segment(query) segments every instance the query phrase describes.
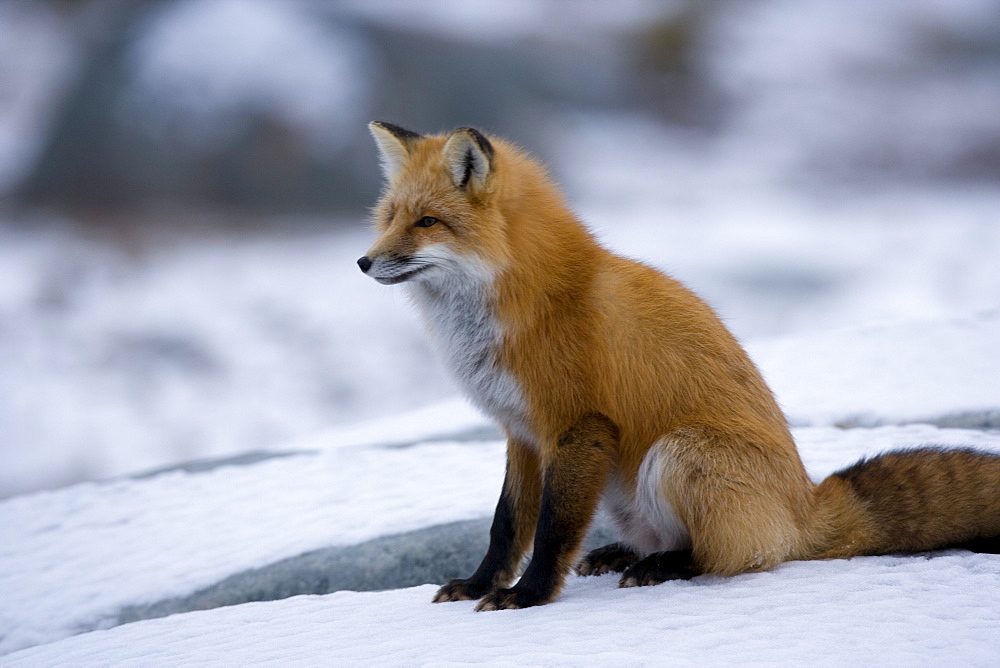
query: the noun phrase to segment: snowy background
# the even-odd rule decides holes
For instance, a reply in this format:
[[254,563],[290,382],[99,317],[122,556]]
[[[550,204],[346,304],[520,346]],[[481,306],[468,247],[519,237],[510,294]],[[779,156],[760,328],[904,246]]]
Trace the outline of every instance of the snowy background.
[[[788,410],[810,472],[817,479],[867,453],[933,441],[1000,449],[1000,10],[992,0],[677,2],[566,3],[525,0],[504,3],[278,0],[91,0],[75,3],[16,0],[0,3],[0,500],[0,653],[26,649],[23,665],[143,660],[176,638],[163,662],[330,656],[418,663],[467,659],[641,661],[646,657],[786,660],[962,658],[988,664],[1000,657],[1000,622],[987,595],[1000,585],[1000,566],[987,554],[785,565],[773,574],[618,593],[610,579],[572,581],[561,604],[505,622],[473,620],[464,605],[430,607],[431,588],[256,604],[135,623],[136,619],[284,595],[432,583],[448,574],[425,531],[453,521],[435,537],[475,562],[502,475],[502,448],[492,427],[464,405],[432,356],[405,297],[362,276],[354,263],[371,242],[364,220],[379,188],[377,160],[364,124],[376,117],[427,132],[468,124],[512,138],[548,162],[579,214],[609,247],[668,271],[704,296],[748,347]],[[347,574],[290,588],[310,567],[303,558]],[[589,639],[595,625],[607,626],[607,642],[547,645],[546,637]],[[520,653],[493,653],[511,635],[524,638]],[[436,471],[446,466],[463,485],[441,489]],[[271,655],[240,633],[253,624]],[[370,644],[374,628],[391,637],[375,653]],[[437,618],[455,637],[427,635]],[[357,564],[382,564],[374,576]]]

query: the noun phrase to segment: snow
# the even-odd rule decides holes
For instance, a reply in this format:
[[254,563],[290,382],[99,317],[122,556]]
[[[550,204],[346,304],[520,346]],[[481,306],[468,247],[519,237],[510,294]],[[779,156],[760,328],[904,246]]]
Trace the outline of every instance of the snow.
[[[193,593],[230,576],[313,550],[492,514],[503,475],[503,442],[482,438],[489,426],[463,402],[450,401],[398,416],[291,442],[273,457],[246,464],[175,470],[21,496],[0,502],[0,649],[6,665],[86,664],[108,662],[311,662],[322,658],[422,663],[460,660],[589,663],[671,657],[677,660],[830,661],[881,658],[897,661],[958,658],[975,663],[999,654],[1000,620],[986,595],[1000,580],[1000,557],[955,551],[933,555],[785,564],[772,572],[723,580],[708,577],[636,591],[617,590],[614,578],[571,579],[565,595],[553,605],[523,613],[473,614],[469,604],[430,605],[433,586],[371,594],[342,593],[191,613],[116,627],[123,609]],[[959,408],[1000,409],[993,353],[983,342],[996,341],[997,313],[987,313],[952,322],[905,323],[772,342],[763,346],[762,365],[791,413],[826,424],[793,429],[805,466],[816,481],[868,454],[928,444],[966,446],[1000,453],[999,432],[908,423],[899,409],[913,404],[922,415],[944,416]],[[836,404],[838,396],[853,394],[855,378],[876,372],[897,393],[879,401],[880,387]],[[905,422],[868,428],[834,428],[866,404],[873,423]],[[811,392],[817,378],[828,379],[825,393]],[[955,375],[972,390],[952,389]]]
[[249,604],[143,622],[90,634],[5,657],[9,666],[124,664],[139,662],[145,665],[369,663],[396,665],[448,665],[467,662],[527,665],[581,665],[779,663],[931,665],[942,662],[981,666],[995,662],[999,649],[1000,614],[989,593],[1000,584],[1000,570],[993,556],[952,553],[944,556],[864,558],[840,562],[788,563],[769,573],[742,576],[726,581],[706,577],[644,589],[617,590],[613,576],[572,579],[560,601],[545,607],[474,615],[471,602],[432,605],[433,585],[382,593],[339,592],[325,597],[298,597],[278,602]]
[[[474,614],[470,603],[431,605],[433,587],[295,597],[128,623],[127,610],[195,593],[228,578],[310,552],[491,515],[503,475],[503,446],[494,427],[454,394],[398,290],[374,286],[353,264],[371,241],[359,220],[287,235],[214,235],[185,214],[187,227],[106,243],[60,220],[5,212],[0,228],[0,495],[0,551],[0,665],[424,663],[608,664],[637,663],[996,664],[1000,655],[1000,556],[960,552],[784,564],[772,572],[619,591],[613,577],[571,578],[561,599],[540,609]],[[996,9],[989,0],[876,4],[825,0],[732,5],[710,29],[706,75],[732,103],[728,130],[712,140],[623,112],[569,113],[551,128],[553,167],[581,215],[611,248],[670,272],[707,299],[747,346],[788,413],[809,474],[817,480],[865,455],[926,444],[971,446],[1000,453],[1000,224],[996,185],[877,185],[867,192],[815,186],[840,169],[945,174],[997,129],[995,72],[987,65],[940,61],[933,41],[968,37],[988,45]],[[416,10],[407,2],[296,3],[184,0],[164,6],[140,26],[128,54],[132,91],[120,110],[155,112],[149,132],[206,145],[237,111],[248,109],[290,125],[328,151],[363,126],[372,62],[349,28],[315,22],[310,12],[337,12],[485,41],[593,39],[652,19],[663,7],[645,2],[586,7],[572,16],[534,0],[489,8],[447,0]],[[30,170],[78,54],[57,13],[31,3],[0,4],[0,77],[18,83],[0,103],[0,193]]]
[[0,648],[21,644],[24,638],[49,633],[64,634],[81,625],[104,625],[125,605],[146,603],[195,591],[234,573],[322,547],[347,544],[438,523],[490,515],[499,493],[504,463],[503,444],[494,442],[479,445],[436,443],[413,448],[334,449],[327,454],[290,456],[247,467],[224,467],[194,476],[178,471],[146,479],[84,485],[5,501],[0,512],[0,534],[5,535],[0,554],[0,587],[5,593],[0,609],[0,628],[7,629]]
[[68,227],[41,220],[34,230],[11,226],[0,231],[0,365],[6,370],[0,377],[0,496],[87,479],[100,479],[202,457],[222,456],[279,446],[289,439],[305,437],[333,424],[389,414],[454,396],[401,294],[372,287],[354,263],[371,241],[360,220],[349,231],[231,240],[194,230],[182,244],[168,238],[157,252],[111,247],[81,236]]
[[379,418],[325,431],[297,442],[300,448],[326,449],[361,445],[401,445],[430,440],[442,440],[458,437],[500,438],[500,429],[486,418],[464,398],[457,398],[385,418]]
[[[517,615],[472,615],[468,605],[430,606],[430,588],[255,604],[120,626],[122,610],[191,594],[225,578],[314,550],[491,514],[503,476],[503,448],[494,428],[465,402],[435,388],[433,361],[407,347],[424,340],[399,296],[387,290],[370,291],[350,263],[368,239],[362,231],[312,239],[259,239],[222,251],[223,241],[207,240],[196,254],[186,246],[151,257],[142,272],[123,258],[54,229],[51,238],[12,234],[1,249],[9,277],[0,296],[7,313],[36,313],[38,320],[9,319],[0,333],[16,345],[0,350],[13,374],[0,377],[17,399],[18,379],[37,377],[40,363],[107,393],[102,376],[72,360],[72,346],[101,351],[103,337],[178,332],[206,349],[213,366],[234,369],[230,395],[210,413],[225,426],[249,397],[258,409],[250,419],[280,419],[291,403],[311,401],[301,388],[312,376],[281,343],[244,324],[268,316],[299,346],[314,328],[328,328],[338,342],[319,372],[335,369],[358,375],[371,396],[397,397],[393,415],[323,430],[320,423],[262,454],[260,461],[187,467],[10,498],[0,504],[0,650],[7,665],[124,661],[248,661],[280,656],[283,662],[330,656],[346,660],[378,657],[424,663],[457,660],[565,661],[640,660],[644,657],[827,661],[863,657],[925,660],[955,655],[976,663],[989,656],[1000,627],[980,600],[1000,573],[996,557],[962,554],[784,565],[772,573],[719,581],[704,579],[637,592],[619,592],[610,578],[571,581],[564,597],[550,607]],[[989,217],[974,199],[954,216],[960,231],[942,232],[918,253],[882,257],[881,276],[900,271],[906,279],[891,283],[844,276],[842,300],[858,307],[890,295],[889,321],[839,330],[816,318],[813,332],[752,341],[748,347],[789,415],[807,468],[816,481],[867,454],[924,444],[965,445],[1000,452],[1000,433],[939,427],[969,414],[995,428],[1000,405],[1000,311],[973,309],[956,318],[917,270],[942,271],[956,258],[993,249]],[[743,235],[720,214],[699,227],[720,250],[699,272],[683,253],[689,232],[675,223],[656,249],[637,228],[601,228],[616,246],[664,257],[698,279],[710,278],[723,267],[763,264],[770,252],[786,259],[815,243],[817,256],[847,252],[842,232],[779,220]],[[163,424],[181,419],[225,384],[213,376],[191,400],[149,387],[146,407],[164,412]],[[994,279],[980,260],[958,268],[966,306],[989,302]],[[904,238],[889,226],[847,236],[866,258]],[[906,320],[908,299],[942,305],[933,318]],[[61,358],[49,359],[39,345],[33,334],[65,343]],[[133,447],[120,473],[141,469],[135,451],[143,432],[126,430]],[[430,405],[403,412],[416,382]],[[69,272],[61,284],[31,269],[48,265]],[[134,388],[165,371],[146,364]],[[255,620],[254,633],[270,650],[251,643],[242,624]],[[727,309],[746,295],[718,289]],[[5,469],[30,459],[19,451]],[[62,401],[63,416],[72,418],[73,403]],[[867,303],[858,285],[876,288]],[[928,230],[932,215],[916,203]],[[35,350],[29,357],[10,356],[11,350]],[[235,645],[247,654],[221,656]],[[298,639],[292,652],[281,638]],[[181,373],[178,384],[200,376]],[[71,419],[57,427],[72,433]]]
[[[808,629],[830,643],[879,622],[889,652],[908,651],[915,634],[902,628],[917,621],[943,631],[966,625],[946,646],[981,651],[984,629],[1000,632],[996,613],[982,616],[983,595],[1000,577],[1000,558],[954,552],[950,556],[882,558],[782,566],[772,573],[725,580],[703,578],[634,594],[617,590],[614,578],[570,582],[567,592],[555,605],[512,622],[472,621],[471,605],[431,606],[432,587],[373,595],[342,595],[257,606],[238,606],[243,612],[187,613],[159,622],[126,625],[130,630],[61,641],[76,633],[112,626],[121,608],[191,592],[231,574],[326,545],[351,544],[375,536],[491,514],[503,474],[503,445],[499,442],[429,443],[408,447],[350,446],[195,474],[174,472],[147,479],[83,485],[0,502],[0,588],[6,593],[0,605],[1,653],[44,643],[43,653],[6,656],[3,663],[116,660],[213,660],[212,652],[239,643],[247,654],[229,658],[237,663],[263,656],[242,640],[258,639],[283,657],[283,636],[299,637],[298,625],[313,629],[304,646],[301,661],[324,654],[344,660],[365,656],[393,661],[392,651],[410,646],[416,660],[445,660],[420,653],[434,650],[436,635],[448,628],[444,652],[479,646],[484,624],[515,624],[497,637],[498,648],[517,636],[519,652],[548,647],[545,627],[559,637],[583,633],[610,640],[626,630],[651,626],[647,633],[629,634],[627,657],[656,656],[667,646],[693,651],[739,633],[731,642],[763,651],[759,660],[804,652]],[[795,432],[809,472],[818,479],[864,455],[918,444],[967,445],[1000,452],[1000,434],[909,425],[871,429],[804,428]],[[660,629],[703,629],[682,644],[656,636]],[[558,645],[551,657],[594,650]],[[794,617],[797,625],[774,634],[785,615]],[[257,625],[280,619],[289,620],[265,633]],[[523,625],[537,630],[526,637],[507,634]],[[352,645],[350,638],[364,629],[365,644]],[[116,648],[130,647],[133,654],[98,654]],[[744,617],[763,614],[754,631]],[[167,644],[180,655],[159,654]],[[258,618],[248,638],[244,625]]]
[[362,110],[368,107],[368,75],[363,71],[370,58],[366,45],[347,30],[323,24],[296,4],[269,0],[181,0],[156,11],[140,26],[127,56],[131,81],[127,100],[122,103],[122,121],[128,123],[135,117],[153,121],[142,131],[151,132],[160,140],[185,142],[193,148],[216,145],[238,129],[238,120],[247,110],[298,129],[311,141],[328,150],[341,148],[364,122]]
[[811,336],[760,341],[747,346],[794,425],[870,425],[912,422],[957,422],[963,418],[985,420],[996,430],[1000,424],[1000,311],[991,311],[961,319],[872,325],[861,328],[816,333]]

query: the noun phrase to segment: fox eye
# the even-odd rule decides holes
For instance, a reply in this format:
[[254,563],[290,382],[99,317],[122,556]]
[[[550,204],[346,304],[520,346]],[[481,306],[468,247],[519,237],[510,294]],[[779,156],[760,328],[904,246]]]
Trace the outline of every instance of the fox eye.
[[439,222],[439,220],[433,217],[428,216],[424,216],[415,222],[414,225],[416,227],[423,227],[425,228],[430,227]]

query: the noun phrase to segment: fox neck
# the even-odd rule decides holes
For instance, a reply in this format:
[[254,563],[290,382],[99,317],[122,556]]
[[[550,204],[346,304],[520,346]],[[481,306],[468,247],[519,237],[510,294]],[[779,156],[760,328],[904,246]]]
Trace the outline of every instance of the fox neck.
[[[599,246],[584,226],[569,213],[544,220],[530,220],[512,221],[511,254],[518,259],[503,274],[497,285],[497,311],[508,335],[522,334],[528,337],[535,335],[542,322],[556,318],[565,323],[564,305],[583,299],[590,288],[592,278],[602,264],[602,255],[609,253]],[[520,233],[521,226],[531,229]]]
[[528,411],[523,393],[512,373],[504,367],[501,355],[504,333],[496,311],[496,286],[492,273],[484,268],[475,268],[459,275],[452,275],[440,281],[414,283],[410,288],[410,293],[419,310],[434,343],[449,370],[473,404],[505,426],[510,435],[526,442],[534,442],[527,420]]
[[508,171],[496,204],[506,225],[507,255],[510,259],[497,282],[497,311],[511,334],[514,329],[532,330],[551,313],[554,303],[566,298],[573,299],[586,290],[591,276],[601,263],[601,255],[607,253],[573,213],[559,190],[541,166],[530,160],[517,161]]

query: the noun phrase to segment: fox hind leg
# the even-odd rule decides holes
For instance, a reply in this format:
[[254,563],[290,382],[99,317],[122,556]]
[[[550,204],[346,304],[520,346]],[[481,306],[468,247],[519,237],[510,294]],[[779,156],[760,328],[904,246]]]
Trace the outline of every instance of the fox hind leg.
[[619,587],[623,588],[654,585],[673,580],[687,580],[700,574],[693,562],[691,549],[678,551],[657,552],[637,560],[625,570],[619,582]]
[[576,573],[582,576],[599,575],[611,572],[622,572],[635,563],[640,559],[637,552],[624,543],[618,542],[591,550],[575,567]]

